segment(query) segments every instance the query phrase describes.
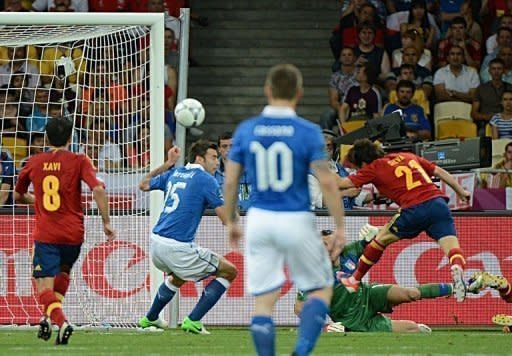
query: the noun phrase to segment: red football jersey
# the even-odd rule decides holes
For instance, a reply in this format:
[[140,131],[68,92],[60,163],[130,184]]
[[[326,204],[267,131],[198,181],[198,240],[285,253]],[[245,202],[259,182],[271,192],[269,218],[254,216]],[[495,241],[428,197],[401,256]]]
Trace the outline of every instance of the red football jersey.
[[357,174],[348,177],[358,188],[368,183],[372,183],[379,191],[379,192],[397,203],[401,208],[405,208],[413,206],[436,197],[446,197],[438,187],[431,181],[436,165],[433,163],[411,153],[405,152],[387,154],[381,158],[374,161],[370,164],[358,170]]
[[21,194],[26,193],[31,182],[34,186],[36,222],[33,234],[33,239],[44,243],[65,244],[79,244],[83,242],[84,234],[83,212],[81,201],[81,181],[85,182],[91,190],[102,183],[96,177],[95,170],[87,156],[80,154],[76,154],[66,150],[55,150],[34,155],[29,160],[19,175],[15,190]]

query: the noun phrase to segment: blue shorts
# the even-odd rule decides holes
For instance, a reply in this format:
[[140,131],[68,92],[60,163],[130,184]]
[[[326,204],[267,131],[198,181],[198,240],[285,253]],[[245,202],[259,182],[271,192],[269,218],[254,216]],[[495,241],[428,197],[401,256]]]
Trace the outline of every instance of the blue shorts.
[[402,210],[392,219],[389,231],[401,239],[414,238],[424,231],[433,239],[437,241],[442,238],[451,235],[456,236],[456,231],[454,221],[449,208],[444,198],[438,197],[408,208]]
[[33,278],[53,277],[60,273],[60,265],[67,265],[70,269],[74,264],[79,256],[82,244],[76,245],[53,244],[34,241],[33,258]]

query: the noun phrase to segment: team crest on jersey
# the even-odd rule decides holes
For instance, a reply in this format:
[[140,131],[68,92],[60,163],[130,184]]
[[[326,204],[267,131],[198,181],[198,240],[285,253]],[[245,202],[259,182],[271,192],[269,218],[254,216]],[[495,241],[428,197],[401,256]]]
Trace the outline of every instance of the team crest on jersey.
[[416,123],[418,123],[419,119],[418,120],[418,115],[416,114],[412,114],[410,118],[412,119],[410,120]]

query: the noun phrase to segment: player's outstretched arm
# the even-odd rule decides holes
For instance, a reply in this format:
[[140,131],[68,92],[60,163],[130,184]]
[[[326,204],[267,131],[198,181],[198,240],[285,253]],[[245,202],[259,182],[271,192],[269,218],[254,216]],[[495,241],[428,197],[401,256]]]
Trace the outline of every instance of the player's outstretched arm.
[[332,261],[336,260],[340,254],[346,242],[344,231],[344,210],[341,201],[336,180],[336,176],[331,172],[327,161],[322,160],[319,160],[312,162],[311,167],[319,182],[322,192],[324,201],[332,217],[334,218],[336,226],[336,230],[334,233],[334,239],[328,242],[327,246]]
[[225,213],[227,217],[227,222],[229,241],[232,248],[238,249],[242,233],[238,223],[237,203],[238,197],[238,184],[242,171],[242,166],[238,163],[229,160],[226,162],[224,188],[225,208]]
[[338,186],[339,189],[344,189],[357,188],[351,180],[345,177],[341,177],[338,175],[336,175],[335,178],[336,178],[336,182]]
[[28,192],[21,194],[15,191],[14,194],[14,200],[19,203],[24,204],[34,204],[35,202],[35,196]]
[[439,178],[451,187],[464,202],[469,202],[470,196],[471,194],[467,191],[454,179],[452,175],[442,168],[437,166],[434,170],[434,176],[438,177]]
[[101,185],[97,185],[93,190],[93,197],[95,201],[101,216],[104,228],[104,232],[110,242],[112,240],[115,238],[115,232],[110,223],[110,219],[108,201],[106,193],[104,187]]
[[150,172],[140,181],[139,185],[139,189],[143,191],[150,191],[150,182],[152,178],[161,174],[165,172],[174,166],[177,162],[180,156],[181,151],[179,147],[175,146],[168,150],[167,157],[168,155],[166,162],[160,166]]

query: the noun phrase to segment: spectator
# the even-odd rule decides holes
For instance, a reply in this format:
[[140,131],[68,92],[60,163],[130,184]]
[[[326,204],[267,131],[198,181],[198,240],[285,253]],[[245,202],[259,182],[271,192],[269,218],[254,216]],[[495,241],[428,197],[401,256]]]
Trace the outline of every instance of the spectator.
[[128,145],[127,152],[127,158],[129,167],[134,168],[142,168],[149,167],[150,161],[150,149],[149,128],[145,125],[139,125],[138,130],[137,141],[133,142],[132,144]]
[[[368,0],[364,2],[372,5],[375,9],[375,13],[378,17],[378,22],[384,22],[386,19],[386,8],[381,0]],[[361,1],[353,0],[342,0],[342,8],[341,10],[342,14],[342,18],[354,12],[355,8],[359,2],[360,5]]]
[[[501,111],[501,97],[505,91],[512,91],[512,84],[505,82],[502,78],[504,71],[504,61],[500,58],[496,58],[491,61],[488,70],[490,74],[491,80],[486,82],[482,82],[478,87],[476,91],[474,100],[472,104],[471,116],[473,120],[477,125],[481,136],[485,135],[485,126],[493,116]],[[510,54],[512,58],[512,49],[511,47]]]
[[[419,64],[418,59],[418,54],[417,50],[414,46],[410,46],[403,49],[403,53],[402,60],[403,64],[407,64],[413,66],[415,79],[414,82],[417,87],[422,89],[427,99],[431,96],[433,89],[433,83],[432,72],[427,68]],[[395,89],[396,83],[396,79],[400,72],[400,68],[394,68],[392,72],[389,73],[386,79],[386,87],[389,92]]]
[[135,2],[130,0],[118,0],[114,1],[110,0],[88,0],[88,7],[90,12],[119,12],[126,11],[128,3]]
[[477,69],[480,67],[480,63],[482,59],[481,54],[481,45],[467,36],[466,32],[467,28],[467,24],[463,17],[458,16],[453,19],[450,26],[450,35],[439,43],[438,52],[438,62],[439,66],[445,66],[448,61],[448,54],[451,48],[456,45],[462,48],[463,52],[463,58],[466,64]]
[[18,105],[14,103],[10,103],[6,104],[0,103],[3,109],[0,113],[2,114],[2,126],[0,127],[0,131],[4,133],[7,132],[16,132],[20,133],[26,130],[21,121],[18,117]]
[[14,185],[14,181],[15,169],[14,163],[10,153],[6,150],[0,148],[0,166],[1,170],[0,181],[0,207],[5,207],[9,206],[13,204],[12,194]]
[[492,138],[495,139],[509,138],[512,139],[512,91],[504,91],[501,97],[502,111],[494,115],[491,119],[489,123],[491,127],[492,131]]
[[433,49],[435,41],[435,30],[429,21],[427,8],[425,0],[418,0],[413,2],[411,6],[409,11],[408,22],[401,24],[400,29],[402,36],[409,30],[416,30],[422,37],[423,41],[425,45],[428,49]]
[[495,174],[498,182],[498,187],[501,188],[512,187],[512,172],[508,171],[512,170],[512,141],[505,146],[505,150],[503,156],[504,156],[503,160],[497,163],[493,168],[500,169],[504,169],[508,172],[502,173]]
[[390,63],[388,55],[383,48],[375,46],[374,42],[375,34],[375,27],[369,21],[358,25],[358,32],[359,44],[355,49],[355,54],[357,58],[356,65],[367,62],[376,69],[378,78],[384,80],[390,70]]
[[19,0],[4,0],[4,10],[2,11],[11,12],[22,12],[29,11],[31,7],[27,5],[27,1]]
[[29,151],[28,156],[21,160],[20,165],[20,169],[22,169],[25,165],[29,158],[34,155],[45,151],[45,134],[41,132],[32,132],[29,137]]
[[122,159],[121,150],[118,144],[115,143],[110,140],[106,122],[101,119],[99,119],[92,122],[87,133],[87,140],[85,146],[81,146],[81,151],[87,154],[95,166],[101,171],[105,171],[116,170],[121,168]]
[[342,51],[340,57],[341,66],[340,70],[332,74],[329,84],[328,95],[329,93],[329,101],[331,108],[328,112],[322,115],[321,122],[321,127],[327,129],[333,129],[333,127],[337,126],[337,119],[339,119],[340,107],[345,96],[349,88],[357,83],[355,79],[356,72],[355,61],[356,59],[354,49],[350,47],[345,47]]
[[441,24],[441,30],[444,34],[448,30],[450,26],[456,18],[461,17],[461,7],[464,0],[448,0],[450,1],[440,0],[439,3],[440,16]]
[[[62,0],[35,0],[32,4],[32,10],[42,12],[51,11],[55,11],[58,2],[60,4]],[[88,12],[88,0],[63,0],[66,2],[70,2],[69,9],[75,12]]]
[[469,38],[479,43],[479,44],[483,44],[483,36],[482,29],[479,23],[475,20],[474,16],[475,10],[477,3],[473,0],[464,0],[460,8],[460,12],[462,16],[466,22],[467,28],[467,33]]
[[[339,25],[333,32],[330,41],[331,49],[335,59],[338,60],[342,47],[355,47],[358,43],[358,26],[364,22],[368,22],[373,24],[376,31],[375,40],[375,44],[380,47],[384,47],[384,31],[377,18],[376,14],[376,10],[374,6],[364,0],[354,0],[352,12],[342,17]],[[333,71],[336,71],[338,68],[334,66]]]
[[408,80],[402,80],[398,82],[396,90],[398,100],[395,104],[389,103],[383,108],[383,115],[389,114],[401,108],[403,115],[403,119],[409,135],[408,136],[412,138],[418,138],[422,140],[431,140],[431,127],[429,121],[426,117],[422,108],[411,101],[415,91],[415,86],[413,82]]
[[0,86],[10,83],[11,77],[14,74],[24,73],[26,82],[29,88],[35,88],[39,82],[39,69],[36,67],[27,60],[27,50],[26,46],[19,46],[17,47],[7,47],[8,62],[0,66]]
[[[338,162],[338,152],[335,148],[334,140],[337,136],[333,131],[327,130],[323,130],[324,137],[328,159],[329,161],[330,170],[341,177],[347,177],[349,174],[347,170]],[[326,209],[324,202],[323,197],[318,180],[313,174],[308,174],[308,183],[312,209]],[[356,197],[360,197],[361,201],[367,202],[370,199],[366,199],[369,194],[367,192],[363,192],[358,188],[352,188],[350,189],[342,190],[340,194],[340,198],[343,199],[344,208],[347,210],[351,210],[355,205]]]
[[497,34],[497,41],[498,45],[495,50],[495,51],[487,55],[484,59],[481,66],[480,75],[483,82],[490,80],[488,69],[489,63],[492,59],[496,58],[499,54],[501,49],[505,47],[512,47],[512,30],[508,28],[499,28]]
[[403,62],[403,53],[405,50],[405,48],[412,47],[416,48],[416,56],[419,57],[416,63],[423,67],[427,68],[430,71],[432,67],[432,55],[429,49],[425,48],[422,37],[415,29],[411,29],[406,31],[402,36],[402,48],[397,49],[392,52],[392,68],[398,68]]
[[[413,82],[415,85],[415,89],[414,94],[411,100],[413,104],[419,105],[423,110],[426,116],[430,114],[430,104],[427,96],[421,84],[416,83],[415,67],[410,64],[403,64],[399,69],[398,80],[405,80]],[[398,101],[397,92],[395,88],[389,92],[389,102],[395,105]],[[430,92],[432,89],[432,83],[430,79],[430,86],[429,84]]]
[[[497,39],[497,33],[495,33],[487,38],[486,43],[486,52],[489,54],[494,52],[498,46]],[[506,13],[501,16],[499,24],[499,28],[507,28],[512,29],[512,14]]]
[[71,0],[54,0],[54,6],[49,8],[48,11],[51,12],[75,12],[74,8],[71,7]]
[[44,132],[48,118],[49,91],[49,90],[43,87],[38,87],[36,90],[33,107],[32,114],[26,119],[25,124],[26,129],[30,132],[35,131]]
[[449,64],[437,70],[434,77],[434,88],[437,101],[461,101],[471,103],[477,88],[480,83],[478,75],[474,68],[463,64],[464,50],[463,48],[457,45],[452,45],[448,55],[448,60]]
[[360,120],[366,120],[378,116],[382,106],[381,97],[379,91],[374,85],[377,80],[376,69],[368,62],[367,62],[357,67],[356,78],[359,85],[355,85],[349,88],[341,106],[339,117],[341,122],[351,119]]

